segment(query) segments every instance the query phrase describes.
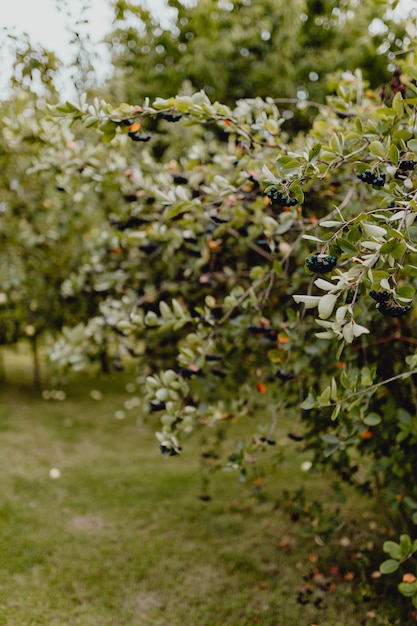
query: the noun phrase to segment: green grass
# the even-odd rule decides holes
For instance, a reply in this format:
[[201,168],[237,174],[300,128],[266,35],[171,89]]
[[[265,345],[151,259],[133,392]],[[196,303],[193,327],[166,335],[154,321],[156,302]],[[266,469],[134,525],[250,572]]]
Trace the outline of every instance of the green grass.
[[[368,543],[375,531],[375,521],[365,512],[368,505],[352,495],[340,521],[344,529],[323,547],[303,532],[302,524],[293,522],[285,508],[274,506],[284,488],[296,489],[304,479],[309,497],[332,498],[326,479],[305,476],[299,469],[301,459],[293,445],[285,445],[285,423],[278,435],[278,444],[286,448],[285,460],[267,480],[269,498],[262,503],[250,496],[250,488],[239,484],[234,473],[218,473],[213,477],[211,502],[199,500],[200,488],[197,437],[189,440],[181,457],[162,460],[151,426],[143,423],[139,409],[126,411],[125,419],[114,418],[126,398],[141,394],[139,389],[127,395],[124,376],[92,379],[82,374],[65,386],[66,401],[46,400],[30,389],[30,374],[16,356],[8,355],[9,383],[1,385],[0,424],[0,625],[95,626],[232,626],[256,624],[267,626],[319,626],[391,624],[386,605],[377,596],[364,605],[357,570],[349,561],[352,548],[341,545],[339,537],[350,537],[353,545],[359,532]],[[299,604],[299,593],[309,585],[308,604]],[[91,388],[101,392],[102,400],[91,399]],[[52,468],[59,469],[60,478],[50,478]],[[342,575],[328,573],[338,565]],[[349,580],[349,569],[355,572],[354,581]]]

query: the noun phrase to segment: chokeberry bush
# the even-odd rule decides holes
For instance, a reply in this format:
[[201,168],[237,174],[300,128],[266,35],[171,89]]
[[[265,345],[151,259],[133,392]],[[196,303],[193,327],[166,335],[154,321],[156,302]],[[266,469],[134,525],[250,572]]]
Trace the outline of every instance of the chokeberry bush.
[[[312,468],[331,467],[339,480],[348,482],[382,502],[387,515],[403,534],[416,535],[417,493],[414,470],[417,459],[417,354],[415,292],[417,281],[417,177],[413,176],[416,159],[417,64],[413,46],[401,56],[401,88],[394,91],[389,103],[367,87],[359,70],[341,75],[337,90],[318,111],[310,129],[291,139],[285,129],[286,119],[273,99],[244,99],[232,107],[210,101],[205,92],[114,107],[104,102],[59,105],[54,113],[99,130],[104,140],[81,173],[77,163],[65,163],[66,176],[80,179],[107,206],[107,216],[80,270],[69,274],[61,290],[67,299],[87,290],[103,295],[95,318],[70,330],[53,346],[52,360],[68,365],[75,351],[77,368],[90,358],[89,344],[106,335],[109,349],[137,360],[158,442],[164,456],[178,456],[193,431],[225,432],[234,420],[256,416],[253,437],[232,447],[225,465],[247,479],[268,450],[281,415],[291,415],[304,435],[302,448],[313,454]],[[156,159],[154,135],[144,146],[135,134],[156,118],[176,123],[175,143],[167,159]]]

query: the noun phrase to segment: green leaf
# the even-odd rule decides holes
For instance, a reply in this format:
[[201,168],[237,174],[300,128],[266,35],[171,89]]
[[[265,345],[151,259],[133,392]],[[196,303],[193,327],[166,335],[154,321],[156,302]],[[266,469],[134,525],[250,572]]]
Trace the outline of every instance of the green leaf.
[[337,239],[337,243],[343,252],[351,254],[357,254],[358,252],[358,246],[345,239],[339,238],[341,239]]
[[304,410],[309,410],[316,406],[317,401],[316,396],[316,394],[313,388],[310,388],[308,394],[307,398],[301,403],[300,407]]
[[159,304],[160,313],[161,315],[164,319],[168,319],[172,318],[172,312],[169,306],[168,305],[165,301],[161,301]]
[[315,143],[309,152],[308,159],[310,163],[314,163],[317,159],[320,153],[321,149],[321,144],[319,143]]
[[384,159],[386,158],[386,151],[384,145],[379,141],[377,140],[370,143],[369,148],[370,153],[375,155],[376,156],[381,158]]
[[393,98],[392,107],[398,117],[402,117],[402,116],[404,112],[404,106],[402,94],[398,91]]
[[327,405],[329,403],[331,395],[331,388],[329,385],[328,387],[324,389],[324,390],[318,398],[319,402],[323,405]]
[[349,242],[354,243],[360,240],[362,236],[361,232],[359,228],[355,226],[354,226],[349,229],[347,236],[347,240],[348,238]]
[[173,204],[165,209],[164,215],[166,219],[172,219],[192,209],[193,205],[191,202],[183,202],[178,204]]
[[400,154],[398,149],[395,144],[391,144],[389,152],[389,156],[394,165],[398,165],[399,159]]
[[385,574],[389,574],[394,572],[398,570],[399,566],[399,562],[393,559],[389,559],[381,563],[379,570],[380,569],[381,573]]
[[415,289],[410,285],[404,285],[395,290],[396,295],[400,298],[412,299],[414,297],[415,293]]
[[392,239],[382,245],[380,249],[381,254],[386,254],[391,256],[395,259],[400,259],[403,255],[405,251],[406,247],[404,243],[399,241],[396,239]]
[[417,139],[411,139],[407,142],[407,146],[409,150],[413,152],[417,152]]
[[302,204],[304,201],[304,193],[302,187],[298,184],[293,184],[289,186],[289,191],[292,196],[296,199],[299,204]]
[[413,582],[401,582],[398,586],[398,588],[401,594],[406,597],[410,597],[414,596],[417,592],[417,581]]
[[336,304],[338,296],[332,293],[328,293],[321,297],[318,306],[318,311],[320,319],[327,319],[332,313]]
[[368,426],[375,426],[381,423],[381,417],[376,413],[370,413],[363,419],[364,423]]
[[403,554],[401,549],[400,544],[397,543],[393,541],[386,541],[383,545],[383,550],[388,554],[394,559],[400,560],[402,558]]
[[406,64],[402,68],[405,74],[407,74],[414,79],[417,80],[417,67],[414,65],[410,65]]
[[338,395],[337,389],[337,385],[336,381],[332,376],[331,383],[331,400],[333,401],[337,401]]
[[417,266],[416,266],[408,264],[404,266],[404,270],[405,274],[411,277],[416,277],[417,275]]
[[403,557],[411,553],[411,546],[412,544],[410,536],[407,534],[402,534],[400,537],[400,547],[401,553]]

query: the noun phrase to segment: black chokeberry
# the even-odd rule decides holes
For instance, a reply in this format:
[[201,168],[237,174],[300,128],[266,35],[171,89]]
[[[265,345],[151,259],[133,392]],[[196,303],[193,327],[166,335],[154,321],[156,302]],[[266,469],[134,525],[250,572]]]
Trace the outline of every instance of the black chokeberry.
[[184,185],[188,184],[188,178],[179,174],[172,174],[173,182],[178,185]]
[[158,248],[158,244],[154,241],[150,241],[148,242],[144,242],[143,244],[139,245],[139,249],[146,254],[150,254],[153,252]]
[[210,218],[213,222],[217,224],[221,224],[228,223],[229,220],[224,218],[222,218],[216,215],[211,215]]
[[260,326],[256,326],[252,325],[248,328],[251,333],[258,335],[266,335],[270,334],[273,330],[272,327]]
[[320,254],[318,253],[312,256],[306,258],[306,264],[309,270],[313,272],[322,274],[330,272],[337,264],[337,257],[332,255]]
[[385,183],[385,173],[377,174],[369,169],[367,169],[362,173],[357,174],[357,178],[366,183],[375,187],[383,187]]
[[370,297],[379,303],[387,302],[391,298],[391,294],[387,291],[377,291],[372,289],[369,293]]
[[289,198],[284,191],[280,190],[276,186],[272,186],[266,193],[267,196],[270,200],[272,205],[275,206],[285,207],[286,206],[294,206],[297,204],[297,200]]
[[382,302],[377,304],[377,308],[382,314],[390,317],[397,318],[401,317],[407,314],[411,311],[411,306],[409,305],[402,306],[398,305],[391,301],[386,302]]
[[413,170],[416,164],[416,162],[412,160],[404,160],[399,163],[398,168],[403,171],[409,171]]
[[149,408],[151,412],[158,412],[166,409],[166,403],[164,402],[150,402],[149,404]]
[[286,382],[294,379],[295,377],[295,375],[291,373],[285,372],[279,369],[275,372],[275,377],[284,382]]
[[208,362],[218,361],[222,360],[223,356],[222,355],[214,354],[206,354],[205,356],[205,360]]
[[172,122],[177,122],[181,119],[182,115],[180,114],[164,112],[158,112],[158,117],[165,120],[165,121]]
[[202,374],[202,372],[201,368],[187,367],[183,367],[185,368],[181,368],[179,372],[182,377],[186,379],[190,379],[194,376],[197,376]]
[[129,138],[133,141],[138,142],[147,142],[151,139],[151,135],[140,135],[135,132],[130,132],[129,130],[128,134]]
[[286,435],[292,440],[298,442],[303,441],[304,437],[290,432]]

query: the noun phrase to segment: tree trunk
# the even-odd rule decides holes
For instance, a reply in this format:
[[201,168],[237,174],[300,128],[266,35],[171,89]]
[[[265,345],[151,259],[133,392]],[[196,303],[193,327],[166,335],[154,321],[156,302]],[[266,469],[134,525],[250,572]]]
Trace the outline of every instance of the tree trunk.
[[4,348],[2,345],[0,348],[0,382],[5,382],[6,378],[5,359],[4,352]]
[[35,389],[39,390],[41,387],[41,379],[40,360],[39,353],[37,336],[35,334],[32,338],[32,344],[33,366],[33,385]]

